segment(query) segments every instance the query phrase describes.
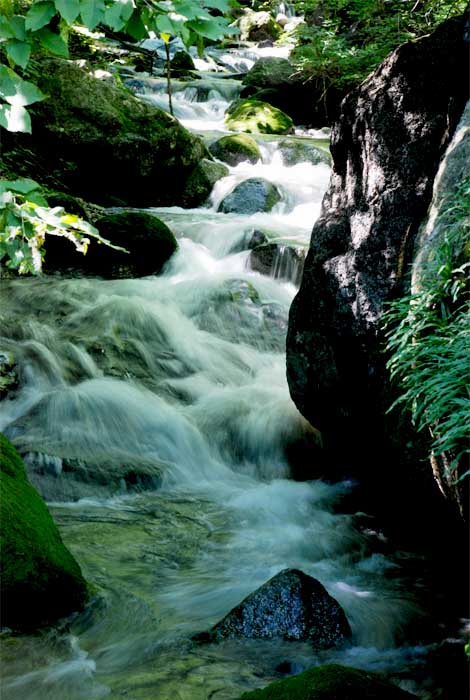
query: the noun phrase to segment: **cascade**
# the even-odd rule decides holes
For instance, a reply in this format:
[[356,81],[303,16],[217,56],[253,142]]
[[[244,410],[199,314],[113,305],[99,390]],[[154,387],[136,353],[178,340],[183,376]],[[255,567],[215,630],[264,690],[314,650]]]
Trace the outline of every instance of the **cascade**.
[[[299,280],[299,268],[285,251],[306,248],[330,171],[325,163],[284,165],[275,137],[258,137],[263,159],[256,164],[240,163],[217,183],[208,206],[188,211],[177,207],[151,209],[178,235],[179,249],[158,277],[120,280],[43,278],[3,282],[1,346],[14,354],[22,376],[19,394],[0,405],[0,426],[26,455],[30,478],[48,501],[64,539],[97,592],[92,606],[60,628],[34,636],[4,637],[3,698],[7,700],[83,700],[119,697],[198,700],[227,700],[276,677],[276,667],[288,658],[298,669],[333,661],[386,673],[402,680],[411,691],[420,689],[405,673],[425,667],[426,646],[401,643],[403,627],[421,619],[416,562],[407,570],[407,554],[393,550],[364,514],[343,512],[336,504],[355,488],[352,483],[333,484],[320,480],[315,470],[315,435],[290,400],[286,381],[284,347],[288,310]],[[257,587],[285,567],[298,568],[319,579],[344,608],[354,634],[353,647],[316,653],[305,643],[242,641],[204,647],[193,644],[190,636],[208,628]],[[175,113],[187,127],[203,132],[208,140],[225,131],[222,114],[237,90],[236,81],[204,73],[198,86],[175,84]],[[252,176],[264,177],[278,186],[283,196],[272,212],[247,215],[217,213],[220,202],[235,185]],[[281,243],[270,277],[250,269],[247,244],[256,230]],[[293,481],[286,445],[305,445],[303,472],[310,480]],[[165,107],[164,82],[145,78],[137,91],[146,99]],[[235,63],[248,59],[232,54]]]

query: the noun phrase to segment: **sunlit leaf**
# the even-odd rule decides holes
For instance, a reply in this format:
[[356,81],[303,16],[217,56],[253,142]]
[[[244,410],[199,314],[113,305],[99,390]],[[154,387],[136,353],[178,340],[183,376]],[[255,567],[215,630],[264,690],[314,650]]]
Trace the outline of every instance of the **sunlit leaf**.
[[65,20],[69,23],[71,23],[75,21],[80,13],[80,0],[55,0],[55,6],[57,10]]
[[36,2],[31,6],[26,15],[26,20],[25,24],[26,30],[35,31],[47,25],[56,13],[56,9],[53,2]]
[[0,97],[9,104],[26,106],[42,100],[46,97],[35,85],[27,81],[22,80],[13,70],[4,65],[0,65]]
[[104,20],[105,10],[104,0],[80,0],[80,13],[83,22],[88,29],[93,30],[98,24]]
[[5,47],[8,57],[12,60],[14,64],[18,65],[25,69],[28,63],[31,51],[30,43],[21,41],[14,39],[12,39],[5,43]]
[[19,105],[0,105],[0,125],[7,129],[8,131],[13,132],[31,133],[31,122],[29,114],[23,106]]
[[37,35],[42,46],[54,54],[68,59],[69,53],[67,44],[61,36],[45,28],[38,31]]

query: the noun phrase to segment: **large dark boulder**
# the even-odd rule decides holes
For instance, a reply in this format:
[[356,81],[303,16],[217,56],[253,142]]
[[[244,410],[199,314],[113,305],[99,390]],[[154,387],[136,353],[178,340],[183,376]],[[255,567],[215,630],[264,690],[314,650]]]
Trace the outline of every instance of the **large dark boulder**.
[[343,101],[341,115],[333,130],[331,148],[334,167],[329,187],[323,201],[321,214],[314,227],[300,290],[291,307],[287,345],[287,372],[291,395],[300,411],[323,433],[326,445],[342,444],[348,453],[364,460],[364,443],[357,438],[366,428],[369,453],[377,458],[375,450],[385,439],[381,416],[384,412],[384,357],[381,351],[381,320],[385,302],[400,293],[411,261],[416,235],[431,200],[433,181],[441,158],[462,112],[467,96],[468,50],[463,39],[463,19],[452,19],[443,24],[434,34],[400,47],[355,91]]
[[246,693],[241,696],[240,700],[408,700],[416,697],[392,684],[377,674],[336,664],[327,664],[304,672],[294,677],[272,683],[265,688]]
[[220,203],[218,211],[224,213],[253,214],[259,212],[269,212],[281,200],[281,195],[277,187],[270,182],[262,178],[249,178],[236,186]]
[[210,195],[216,182],[229,174],[228,168],[221,163],[206,159],[202,159],[188,178],[182,200],[183,206],[187,208],[197,207],[206,202]]
[[251,594],[227,614],[225,618],[214,626],[209,634],[210,639],[215,640],[243,638],[269,639],[280,638],[290,641],[296,640],[309,641],[317,650],[343,645],[350,640],[351,632],[347,619],[342,609],[335,599],[330,596],[320,582],[296,569],[286,569],[279,573]]
[[85,255],[76,251],[72,243],[66,239],[52,236],[48,237],[44,265],[44,272],[79,270],[85,273],[110,278],[140,277],[158,273],[178,247],[175,236],[164,222],[145,212],[124,211],[104,216],[95,221],[95,226],[102,237],[113,245],[126,250],[118,250],[91,238],[89,249]]
[[0,534],[2,555],[0,584],[2,615],[2,625],[16,629],[26,630],[51,622],[82,608],[87,599],[87,588],[78,564],[63,543],[58,530],[44,502],[27,480],[24,466],[19,455],[13,446],[4,436],[0,434],[0,484],[1,488],[0,517],[2,525]]
[[120,205],[143,206],[180,204],[187,179],[201,158],[210,157],[202,141],[183,128],[176,119],[159,109],[140,101],[126,90],[103,80],[98,80],[74,63],[55,58],[41,59],[37,72],[37,83],[48,98],[32,107],[32,135],[5,134],[2,155],[7,166],[19,174],[26,174],[54,189],[70,191],[88,201],[107,206]]

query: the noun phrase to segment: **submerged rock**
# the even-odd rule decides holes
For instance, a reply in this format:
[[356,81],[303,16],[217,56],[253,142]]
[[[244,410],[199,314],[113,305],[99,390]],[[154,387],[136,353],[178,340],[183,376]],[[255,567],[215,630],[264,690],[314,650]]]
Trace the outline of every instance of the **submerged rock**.
[[208,157],[208,152],[200,139],[192,135],[167,113],[139,100],[126,90],[95,78],[74,63],[55,58],[42,58],[37,71],[38,85],[48,98],[32,107],[32,135],[5,134],[2,154],[6,164],[19,174],[26,174],[52,188],[70,191],[88,201],[106,206],[148,206],[180,204],[187,179],[201,158]]
[[115,246],[125,248],[128,252],[117,250],[91,239],[88,252],[84,255],[76,251],[72,243],[63,238],[49,237],[44,267],[45,272],[61,270],[77,269],[87,273],[109,278],[140,277],[158,273],[177,248],[176,238],[166,224],[147,212],[120,212],[101,217],[95,224],[101,236]]
[[263,101],[252,99],[241,99],[233,102],[229,107],[226,113],[225,122],[227,128],[233,131],[239,131],[251,133],[278,134],[289,134],[293,129],[293,122],[290,116],[268,103]]
[[2,572],[0,583],[2,610],[2,624],[16,629],[27,630],[42,624],[46,624],[82,608],[87,598],[87,588],[78,564],[63,543],[58,530],[45,504],[28,481],[22,460],[16,450],[4,436],[0,434],[0,480],[2,497],[0,501]]
[[296,676],[272,683],[265,688],[244,693],[239,700],[403,700],[416,698],[416,696],[404,691],[390,683],[378,674],[335,664],[329,664],[308,670]]
[[209,146],[209,150],[215,158],[224,162],[231,166],[235,166],[242,162],[247,161],[254,164],[261,159],[261,153],[257,143],[253,138],[246,134],[241,133],[239,134],[233,134],[222,137]]
[[309,641],[317,650],[343,645],[351,639],[351,630],[344,612],[335,599],[330,596],[320,582],[296,569],[285,569],[272,578],[230,611],[226,617],[212,628],[208,635],[210,640],[219,641],[223,639],[249,638],[264,639],[281,638],[288,641],[298,640]]
[[183,197],[183,206],[189,208],[194,208],[203,205],[207,200],[210,195],[215,184],[218,180],[228,175],[229,171],[225,165],[206,159],[202,159],[193,171],[187,181],[186,188]]
[[259,212],[269,212],[281,199],[281,195],[277,187],[268,181],[262,178],[249,178],[238,185],[223,199],[219,206],[218,211],[224,213],[253,214]]

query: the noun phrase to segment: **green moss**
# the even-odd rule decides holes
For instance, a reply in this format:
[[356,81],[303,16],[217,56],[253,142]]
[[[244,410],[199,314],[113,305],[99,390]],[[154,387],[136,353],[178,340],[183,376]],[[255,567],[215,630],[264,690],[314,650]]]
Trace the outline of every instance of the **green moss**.
[[243,133],[239,133],[225,136],[214,142],[209,148],[210,152],[218,159],[232,166],[244,161],[248,161],[255,164],[261,157],[261,153],[258,145],[252,137]]
[[249,99],[235,101],[229,108],[225,120],[226,126],[231,130],[252,133],[281,134],[286,134],[291,132],[293,128],[293,121],[287,114],[265,102]]
[[78,564],[63,543],[58,530],[45,504],[29,482],[20,456],[8,440],[0,433],[0,519],[2,524],[0,541],[1,545],[1,581],[2,621],[4,625],[20,629],[29,629],[38,625],[51,622],[82,607],[87,597],[87,589]]
[[404,700],[415,697],[384,680],[380,675],[335,664],[329,664],[312,669],[293,677],[282,680],[271,684],[265,688],[246,693],[241,696],[240,700]]

